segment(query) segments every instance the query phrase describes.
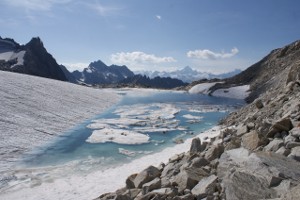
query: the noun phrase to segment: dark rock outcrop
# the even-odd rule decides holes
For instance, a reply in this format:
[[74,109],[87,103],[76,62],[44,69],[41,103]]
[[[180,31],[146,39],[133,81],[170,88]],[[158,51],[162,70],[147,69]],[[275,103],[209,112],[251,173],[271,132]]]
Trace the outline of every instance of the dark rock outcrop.
[[0,60],[0,70],[15,72],[21,73],[43,77],[48,78],[65,81],[68,81],[63,71],[51,54],[49,54],[45,48],[41,39],[37,37],[38,38],[32,38],[30,42],[25,45],[19,45],[14,41],[10,39],[0,39],[0,53],[8,52],[14,55],[8,60]]
[[188,84],[178,79],[167,77],[162,77],[164,78],[158,77],[157,77],[150,79],[149,77],[141,75],[135,75],[131,77],[129,77],[119,82],[120,84],[124,84],[130,87],[135,86],[150,88],[170,89],[171,89],[183,86],[185,86]]

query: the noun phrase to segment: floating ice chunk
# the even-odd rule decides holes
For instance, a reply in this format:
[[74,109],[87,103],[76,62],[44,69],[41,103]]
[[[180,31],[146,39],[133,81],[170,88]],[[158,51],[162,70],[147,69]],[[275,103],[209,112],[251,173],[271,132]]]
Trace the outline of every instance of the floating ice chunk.
[[132,157],[136,156],[136,155],[135,151],[130,151],[126,149],[122,148],[118,148],[119,153],[124,155]]
[[120,144],[139,144],[148,143],[149,141],[149,136],[147,135],[131,131],[124,130],[120,129],[104,128],[105,129],[97,130],[93,131],[92,135],[86,140],[86,142],[91,143],[101,143],[112,142]]
[[204,118],[201,116],[196,116],[189,114],[185,114],[187,115],[183,115],[184,118],[194,120],[199,120]]

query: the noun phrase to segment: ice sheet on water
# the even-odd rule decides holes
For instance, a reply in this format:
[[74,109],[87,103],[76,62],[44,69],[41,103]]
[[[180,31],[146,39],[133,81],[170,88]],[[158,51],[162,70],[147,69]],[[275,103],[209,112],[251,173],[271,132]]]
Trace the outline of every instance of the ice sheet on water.
[[156,132],[160,132],[165,133],[170,131],[179,130],[185,130],[185,128],[179,126],[179,120],[174,119],[176,114],[180,113],[180,109],[172,104],[162,103],[153,103],[151,104],[137,104],[133,106],[126,105],[118,107],[113,113],[120,117],[114,118],[105,118],[94,120],[93,119],[93,123],[88,125],[87,127],[95,130],[92,134],[86,141],[92,143],[96,143],[113,142],[121,144],[140,144],[149,142],[149,137],[144,133]]
[[93,143],[101,143],[112,142],[120,144],[139,144],[148,143],[149,141],[149,136],[147,135],[132,131],[131,131],[120,129],[105,128],[103,129],[93,131],[92,135],[86,140],[86,142]]

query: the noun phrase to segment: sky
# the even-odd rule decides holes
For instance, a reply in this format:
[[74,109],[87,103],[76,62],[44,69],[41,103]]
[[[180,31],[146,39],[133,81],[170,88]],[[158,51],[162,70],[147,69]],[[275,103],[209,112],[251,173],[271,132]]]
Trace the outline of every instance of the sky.
[[17,43],[26,44],[33,37],[40,37],[49,53],[51,53],[58,63],[67,66],[70,71],[87,67],[90,62],[101,60],[108,65],[114,64],[127,66],[134,71],[147,70],[170,71],[189,66],[196,70],[204,72],[221,73],[237,69],[244,69],[257,62],[269,53],[273,49],[282,47],[300,38],[300,0],[294,0],[159,0],[0,0],[0,37],[5,38],[13,38]]

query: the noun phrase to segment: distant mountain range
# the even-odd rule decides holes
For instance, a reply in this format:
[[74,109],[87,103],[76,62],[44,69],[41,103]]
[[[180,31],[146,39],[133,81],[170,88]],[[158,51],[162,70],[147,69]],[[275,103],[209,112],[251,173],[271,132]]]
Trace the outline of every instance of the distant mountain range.
[[161,77],[169,77],[178,79],[188,83],[202,79],[212,79],[217,78],[221,79],[231,77],[241,72],[241,70],[237,69],[236,69],[233,71],[227,73],[219,74],[215,74],[204,72],[200,72],[196,70],[193,70],[191,67],[187,66],[186,67],[180,70],[170,71],[171,72],[161,71],[163,72],[155,71],[138,71],[134,73],[139,74],[140,74],[148,76],[150,78],[154,78],[158,76]]
[[125,66],[120,66],[114,65],[108,66],[101,61],[99,60],[88,64],[90,65],[81,72],[76,70],[77,71],[72,72],[72,75],[79,81],[88,84],[93,84],[91,85],[100,84],[112,84],[117,83],[121,81],[126,78],[134,76],[134,73],[131,71]]
[[65,66],[58,64],[51,54],[48,53],[41,40],[39,37],[33,38],[25,45],[20,45],[12,39],[2,39],[0,36],[0,70],[22,73],[32,75],[59,80],[64,81],[68,81],[72,83],[90,85],[102,85],[119,87],[119,84],[134,87],[147,87],[171,89],[172,88],[183,86],[195,80],[203,79],[222,78],[226,78],[234,75],[240,72],[240,69],[229,73],[216,75],[209,73],[204,73],[196,71],[189,67],[185,67],[184,69],[170,72],[150,72],[148,71],[140,72],[142,75],[133,72],[125,66],[112,65],[108,66],[100,60],[91,63],[81,71],[70,72]]
[[168,77],[158,77],[150,78],[145,75],[141,75],[139,74],[131,77],[129,77],[121,81],[120,83],[130,87],[131,86],[137,86],[149,88],[156,88],[171,89],[177,87],[189,85],[186,83],[185,83],[182,81],[181,80]]

